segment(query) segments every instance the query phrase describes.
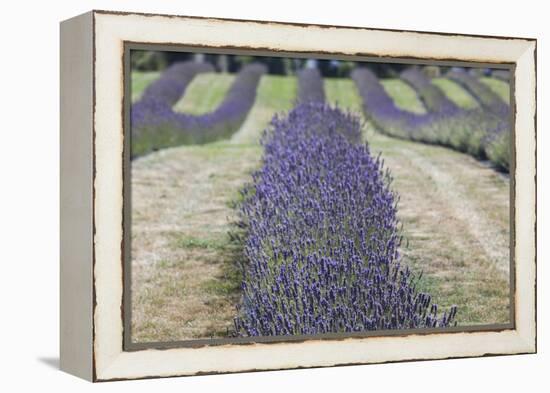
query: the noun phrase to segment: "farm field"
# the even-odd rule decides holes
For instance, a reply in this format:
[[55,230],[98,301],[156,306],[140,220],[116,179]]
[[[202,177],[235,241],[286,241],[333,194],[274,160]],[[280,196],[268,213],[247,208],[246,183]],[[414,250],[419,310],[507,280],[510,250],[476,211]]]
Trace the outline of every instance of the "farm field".
[[[422,114],[426,113],[426,109],[423,104],[418,98],[416,93],[413,88],[399,79],[388,79],[380,81],[386,91],[393,99],[398,108],[409,111],[413,113]],[[360,98],[356,98],[360,101]]]
[[261,135],[261,131],[267,127],[272,118],[274,113],[284,112],[290,110],[295,100],[297,90],[297,86],[295,78],[271,75],[264,75],[259,84],[255,103],[245,121],[238,131],[230,137],[231,143],[237,144],[258,143]]
[[[132,334],[135,342],[184,340],[200,337],[226,337],[232,328],[235,308],[241,296],[240,277],[235,264],[241,252],[228,235],[237,216],[233,205],[239,200],[239,190],[250,181],[252,172],[261,166],[262,149],[258,142],[262,131],[275,113],[292,109],[297,92],[296,77],[262,75],[254,104],[238,130],[227,139],[201,145],[188,145],[163,149],[134,159],[132,163],[132,253],[133,307]],[[403,228],[404,241],[400,249],[404,262],[415,272],[424,272],[421,290],[431,293],[435,302],[443,309],[460,304],[456,320],[459,325],[506,323],[509,319],[509,262],[508,248],[509,226],[509,176],[496,171],[485,162],[448,148],[399,139],[380,133],[372,123],[364,118],[362,139],[368,142],[373,155],[381,154],[393,177],[392,187],[400,196],[397,213]],[[183,96],[174,106],[174,110],[200,114],[207,113],[221,103],[233,80],[229,75],[203,73],[194,78]],[[324,78],[326,101],[363,117],[361,97],[351,79]],[[399,108],[416,113],[425,113],[426,109],[414,90],[400,79],[382,81],[383,86]],[[446,79],[434,81],[452,101],[465,108],[476,108],[476,101],[457,84]],[[132,84],[144,90],[159,74],[137,73],[132,76]],[[501,81],[484,81],[502,96],[507,93]],[[140,91],[133,91],[132,97],[139,97]]]
[[234,82],[235,76],[230,74],[212,73],[204,73],[198,75],[192,80],[184,94],[178,102],[174,105],[174,109],[179,112],[183,112],[195,115],[201,115],[213,111],[223,100],[229,90],[232,83]]
[[132,102],[136,102],[141,96],[143,92],[146,88],[148,86],[155,80],[160,76],[160,72],[155,71],[151,71],[145,72],[133,71],[131,77],[131,87],[132,85],[131,92],[132,93],[131,100]]
[[438,87],[457,105],[465,109],[471,109],[479,107],[476,100],[466,91],[462,88],[456,83],[449,79],[445,78],[432,78],[432,83]]
[[481,82],[488,86],[488,87],[502,98],[505,102],[509,103],[510,99],[510,88],[509,84],[501,80],[494,78],[486,77],[482,77],[484,78],[480,78]]

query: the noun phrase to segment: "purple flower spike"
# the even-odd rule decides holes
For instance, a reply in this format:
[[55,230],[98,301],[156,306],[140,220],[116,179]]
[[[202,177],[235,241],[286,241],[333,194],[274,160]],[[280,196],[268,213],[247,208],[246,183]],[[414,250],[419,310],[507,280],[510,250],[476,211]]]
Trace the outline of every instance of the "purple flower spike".
[[361,143],[361,119],[315,100],[296,106],[286,117],[275,117],[262,139],[264,150],[263,165],[253,176],[253,183],[245,187],[239,212],[246,235],[244,242],[243,293],[235,323],[236,334],[244,336],[294,335],[450,326],[454,319],[456,308],[446,313],[444,318],[437,316],[437,307],[432,307],[431,297],[415,290],[416,279],[407,268],[400,268],[398,249],[399,241],[396,196],[392,190],[389,171],[383,169],[380,157],[372,157],[368,145]]

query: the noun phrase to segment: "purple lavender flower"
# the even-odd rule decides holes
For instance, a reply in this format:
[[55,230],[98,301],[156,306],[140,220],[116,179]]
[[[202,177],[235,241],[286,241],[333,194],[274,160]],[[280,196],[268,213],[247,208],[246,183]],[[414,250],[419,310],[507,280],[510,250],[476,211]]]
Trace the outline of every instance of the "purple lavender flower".
[[448,98],[438,87],[432,84],[429,77],[416,67],[410,67],[401,73],[400,77],[415,89],[428,111],[433,112],[437,112],[452,113],[460,110],[455,103]]
[[145,91],[143,98],[132,106],[131,115],[132,141],[132,157],[145,154],[158,149],[183,144],[201,144],[228,137],[240,128],[255,100],[257,86],[261,77],[266,71],[265,66],[258,64],[251,64],[242,68],[221,104],[212,112],[198,116],[176,112],[171,108],[183,93],[188,83],[197,72],[212,71],[211,66],[207,66],[202,63],[185,62],[176,64],[169,68],[158,81]]
[[440,94],[436,92],[437,87],[426,87],[426,81],[421,80],[419,75],[405,74],[410,84],[423,91],[420,94],[430,111],[424,114],[418,114],[398,108],[391,97],[387,93],[374,74],[366,68],[357,68],[352,73],[352,78],[355,82],[363,101],[363,109],[366,117],[380,130],[392,136],[428,143],[445,145],[481,158],[488,158],[499,168],[508,170],[510,159],[509,138],[510,132],[508,115],[502,110],[489,111],[483,108],[467,110],[455,106],[450,103],[436,105],[434,96]]
[[477,78],[460,69],[455,69],[448,72],[446,76],[450,79],[456,82],[466,89],[479,103],[481,107],[505,120],[509,120],[510,111],[510,107],[494,92],[487,86],[479,81]]
[[297,105],[286,117],[275,117],[261,140],[264,148],[263,167],[253,174],[253,182],[243,190],[243,202],[239,209],[246,236],[244,245],[243,294],[235,324],[237,334],[244,336],[289,335],[450,326],[455,319],[452,310],[440,318],[432,308],[430,295],[418,293],[415,288],[416,279],[408,269],[400,266],[398,248],[400,240],[396,215],[398,199],[390,187],[390,174],[382,169],[382,159],[372,157],[368,146],[361,143],[361,119],[319,102],[311,101]]
[[306,68],[301,70],[297,73],[298,81],[298,95],[297,102],[325,102],[325,95],[323,81],[322,77],[318,69],[314,68]]

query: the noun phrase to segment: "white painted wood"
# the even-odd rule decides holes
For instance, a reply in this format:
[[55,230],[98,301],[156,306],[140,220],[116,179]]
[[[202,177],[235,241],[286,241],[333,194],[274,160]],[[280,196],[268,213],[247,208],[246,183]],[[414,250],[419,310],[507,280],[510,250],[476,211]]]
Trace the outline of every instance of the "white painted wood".
[[92,246],[92,93],[93,84],[92,51],[93,46],[92,33],[92,22],[93,14],[90,12],[61,23],[60,30],[61,49],[60,58],[60,129],[60,297],[60,366],[62,370],[88,380],[92,380]]

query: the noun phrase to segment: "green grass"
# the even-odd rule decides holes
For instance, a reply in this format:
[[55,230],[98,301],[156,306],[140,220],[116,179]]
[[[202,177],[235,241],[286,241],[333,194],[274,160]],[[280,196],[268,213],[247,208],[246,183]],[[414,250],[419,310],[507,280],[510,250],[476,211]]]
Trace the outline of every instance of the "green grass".
[[416,113],[426,113],[425,107],[413,88],[403,81],[399,79],[381,79],[381,83],[386,91],[393,99],[397,107],[401,108],[401,109]]
[[187,87],[184,95],[174,106],[175,111],[183,112],[195,115],[200,115],[211,112],[217,108],[221,104],[236,76],[231,74],[207,73],[203,73],[194,77],[190,84]]
[[290,77],[271,75],[264,75],[261,79],[257,91],[257,95],[253,106],[241,128],[232,138],[232,143],[257,143],[262,132],[268,125],[273,116],[277,113],[285,112],[292,108],[296,98],[297,88],[297,83],[296,78]]
[[333,105],[337,105],[338,107],[351,110],[357,112],[362,112],[362,102],[354,82],[350,79],[336,78],[325,78],[324,82],[326,98],[329,103]]
[[508,83],[504,81],[495,78],[487,77],[483,77],[479,80],[486,85],[494,92],[505,102],[509,104],[510,100],[510,87]]
[[288,110],[292,108],[297,92],[297,82],[294,77],[289,77],[274,75],[264,75],[261,79],[260,83],[258,87],[255,105],[266,107],[276,112]]
[[229,246],[229,239],[224,237],[210,238],[201,238],[190,236],[180,236],[176,241],[176,246],[182,248],[193,249],[216,250],[226,250]]
[[150,84],[160,76],[160,72],[155,71],[153,72],[149,72],[133,71],[131,74],[131,98],[132,102],[137,101],[141,96],[143,92],[146,88]]
[[446,78],[432,78],[432,83],[441,89],[447,96],[447,97],[457,105],[465,109],[472,109],[477,107],[478,105],[477,101],[464,89],[457,83]]
[[240,287],[238,279],[233,281],[229,280],[222,280],[214,278],[209,280],[202,284],[202,289],[209,293],[222,296],[239,291]]

